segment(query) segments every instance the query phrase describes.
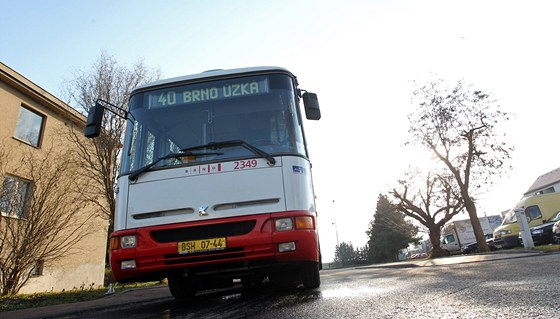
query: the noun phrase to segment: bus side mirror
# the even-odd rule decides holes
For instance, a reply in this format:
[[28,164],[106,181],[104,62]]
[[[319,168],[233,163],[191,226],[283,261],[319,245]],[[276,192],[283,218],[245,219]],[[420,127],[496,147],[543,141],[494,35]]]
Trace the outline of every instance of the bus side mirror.
[[305,92],[302,97],[303,97],[303,101],[306,115],[306,118],[310,120],[318,120],[321,118],[321,114],[318,99],[316,94],[314,93]]
[[96,137],[100,135],[104,110],[104,107],[98,103],[96,103],[95,106],[91,107],[88,112],[88,116],[85,128],[84,129],[84,133],[85,137],[90,138]]

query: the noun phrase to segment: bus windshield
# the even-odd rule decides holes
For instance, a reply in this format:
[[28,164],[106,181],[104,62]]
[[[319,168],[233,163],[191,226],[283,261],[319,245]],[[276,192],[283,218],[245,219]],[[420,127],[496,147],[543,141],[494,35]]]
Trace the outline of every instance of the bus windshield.
[[[286,74],[269,74],[187,84],[181,83],[177,86],[157,87],[153,90],[144,90],[132,95],[130,103],[130,119],[126,133],[121,173],[128,173],[139,169],[168,154],[203,145],[235,140],[240,140],[272,155],[290,154],[307,157],[297,103],[293,78]],[[256,156],[253,152],[243,147],[232,145],[221,148],[217,153],[215,149],[205,155],[189,158],[189,163],[225,161]],[[180,158],[172,157],[157,163],[154,167],[186,165]]]

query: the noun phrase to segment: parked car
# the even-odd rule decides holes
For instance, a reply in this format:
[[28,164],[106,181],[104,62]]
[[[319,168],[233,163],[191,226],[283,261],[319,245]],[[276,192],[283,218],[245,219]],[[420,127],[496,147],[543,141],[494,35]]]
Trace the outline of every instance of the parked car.
[[557,244],[560,244],[560,221],[557,221],[553,226],[552,232],[553,234],[553,242]]
[[411,260],[416,259],[424,259],[428,257],[428,254],[424,253],[419,253],[411,255],[409,259]]
[[[477,242],[473,242],[473,243],[466,244],[462,246],[461,251],[464,254],[474,253],[478,253],[479,251]],[[486,234],[485,236],[487,244],[492,251],[493,251],[497,249],[494,244],[493,235],[494,234]]]
[[[554,243],[554,239],[553,230],[554,225],[560,221],[560,211],[555,214],[549,219],[542,224],[534,227],[531,227],[530,230],[534,245],[543,245],[550,244]],[[521,233],[519,233],[519,239],[522,245],[523,243]]]

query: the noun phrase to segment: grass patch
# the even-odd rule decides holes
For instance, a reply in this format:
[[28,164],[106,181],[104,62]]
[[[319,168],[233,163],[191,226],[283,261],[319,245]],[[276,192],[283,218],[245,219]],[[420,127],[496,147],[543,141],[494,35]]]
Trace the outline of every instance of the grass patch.
[[536,246],[532,249],[534,250],[546,252],[553,252],[560,251],[560,245],[558,244],[554,245],[550,245]]
[[560,251],[560,244],[551,244],[547,245],[542,245],[536,246],[530,249],[525,248],[522,246],[515,247],[510,249],[514,251],[534,251],[549,252],[553,252]]
[[[48,292],[29,294],[19,294],[15,296],[7,297],[0,297],[0,312],[10,311],[31,308],[54,305],[78,302],[98,299],[104,297],[108,291],[108,287],[93,289],[78,289],[62,292]],[[147,283],[137,283],[117,285],[114,290],[117,292],[133,288],[147,287],[161,285],[161,282],[149,282]]]

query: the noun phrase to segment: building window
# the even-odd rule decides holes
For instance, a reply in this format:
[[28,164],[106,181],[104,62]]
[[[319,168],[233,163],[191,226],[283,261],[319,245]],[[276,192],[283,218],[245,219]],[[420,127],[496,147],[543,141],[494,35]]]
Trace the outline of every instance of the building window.
[[31,182],[12,176],[5,176],[2,186],[2,191],[0,195],[0,210],[3,216],[19,218],[26,218],[26,208],[28,203],[31,186]]
[[28,143],[36,147],[39,147],[42,135],[44,121],[45,117],[27,108],[22,106],[20,107],[20,111],[16,128],[14,135],[14,137],[20,140]]
[[32,269],[31,273],[31,277],[35,277],[42,276],[43,274],[44,265],[44,261],[42,260],[38,260]]
[[554,187],[549,187],[543,190],[539,190],[541,191],[536,192],[536,195],[545,194],[554,193],[555,191]]

